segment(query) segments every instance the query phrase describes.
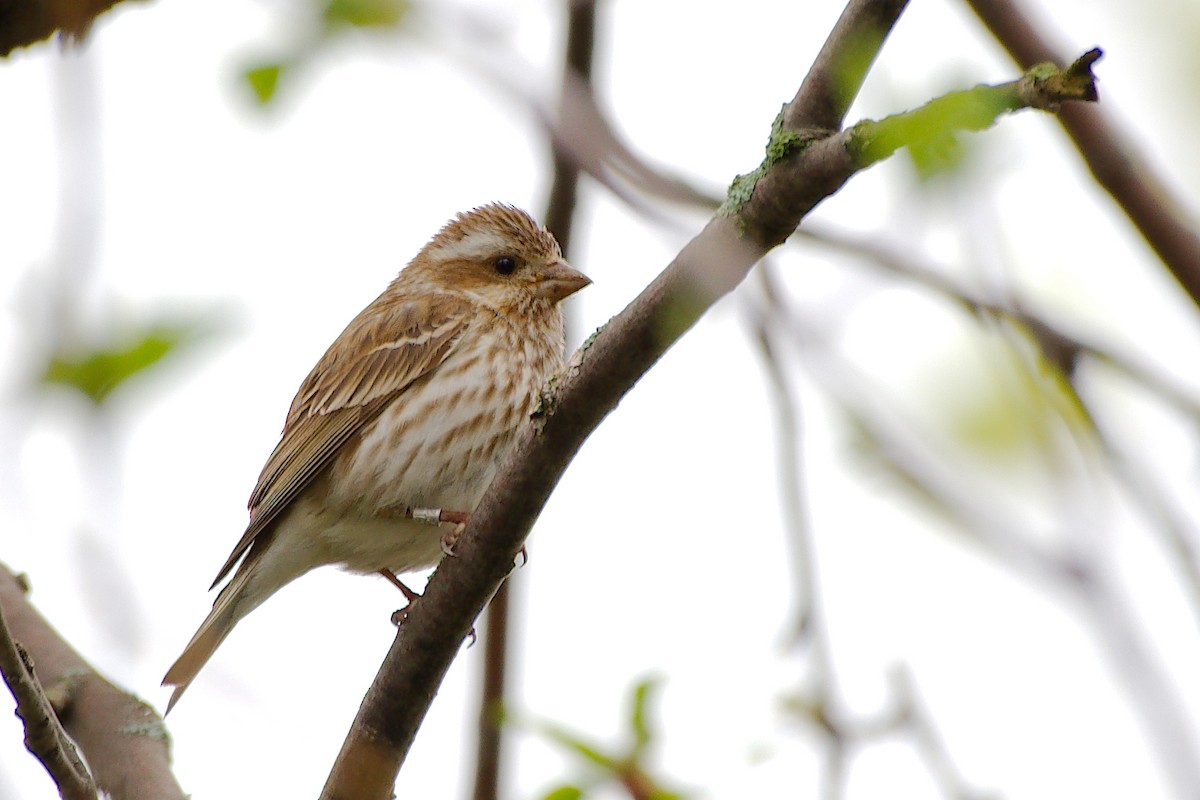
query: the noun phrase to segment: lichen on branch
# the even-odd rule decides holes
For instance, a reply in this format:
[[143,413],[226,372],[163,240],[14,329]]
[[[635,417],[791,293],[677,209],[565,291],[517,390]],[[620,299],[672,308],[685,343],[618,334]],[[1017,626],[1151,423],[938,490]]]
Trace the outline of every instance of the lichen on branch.
[[761,177],[776,163],[798,152],[811,143],[833,132],[824,130],[796,130],[785,127],[784,122],[787,105],[785,104],[773,122],[765,151],[764,159],[756,169],[750,172],[736,176],[728,189],[726,198],[717,213],[722,216],[735,216],[744,203],[748,201]]

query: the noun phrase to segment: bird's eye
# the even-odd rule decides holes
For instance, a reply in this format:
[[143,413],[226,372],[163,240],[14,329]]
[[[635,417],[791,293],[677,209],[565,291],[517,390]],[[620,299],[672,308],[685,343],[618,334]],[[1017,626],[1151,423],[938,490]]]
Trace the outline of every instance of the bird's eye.
[[510,256],[502,256],[495,259],[493,265],[496,271],[503,275],[510,275],[517,269],[517,263],[516,259]]

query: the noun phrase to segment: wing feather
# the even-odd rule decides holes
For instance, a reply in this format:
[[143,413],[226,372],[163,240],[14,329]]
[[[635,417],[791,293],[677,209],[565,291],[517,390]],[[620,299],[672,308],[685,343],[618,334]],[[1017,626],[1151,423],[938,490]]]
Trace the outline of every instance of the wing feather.
[[328,467],[341,447],[416,381],[443,362],[470,322],[472,310],[467,302],[447,295],[396,302],[384,294],[355,318],[323,356],[301,386],[291,406],[281,439],[266,463],[250,499],[251,522],[214,581],[214,588],[256,541],[269,534],[270,525],[320,473]]

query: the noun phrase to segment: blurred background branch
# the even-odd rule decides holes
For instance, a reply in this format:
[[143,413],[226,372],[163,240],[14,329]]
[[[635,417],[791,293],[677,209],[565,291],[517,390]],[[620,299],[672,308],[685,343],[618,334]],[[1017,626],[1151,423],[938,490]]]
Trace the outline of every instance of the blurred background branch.
[[[1062,111],[1059,120],[1098,183],[1115,201],[1194,302],[1200,306],[1200,234],[1194,212],[1189,212],[1140,151],[1140,147],[1115,123],[1113,110],[1077,104]],[[1038,29],[1017,0],[966,0],[969,6],[1019,65],[1025,68],[1044,61],[1058,62],[1062,55],[1050,43],[1050,37]]]

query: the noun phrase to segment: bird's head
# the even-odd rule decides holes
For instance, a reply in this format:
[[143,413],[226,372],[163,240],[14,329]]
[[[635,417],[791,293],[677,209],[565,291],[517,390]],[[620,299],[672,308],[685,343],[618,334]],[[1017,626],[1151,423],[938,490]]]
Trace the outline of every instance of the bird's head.
[[522,210],[504,204],[490,204],[460,214],[444,226],[420,252],[401,275],[403,279],[420,282],[438,290],[466,294],[495,309],[534,304],[550,307],[592,282],[565,262],[557,240]]

